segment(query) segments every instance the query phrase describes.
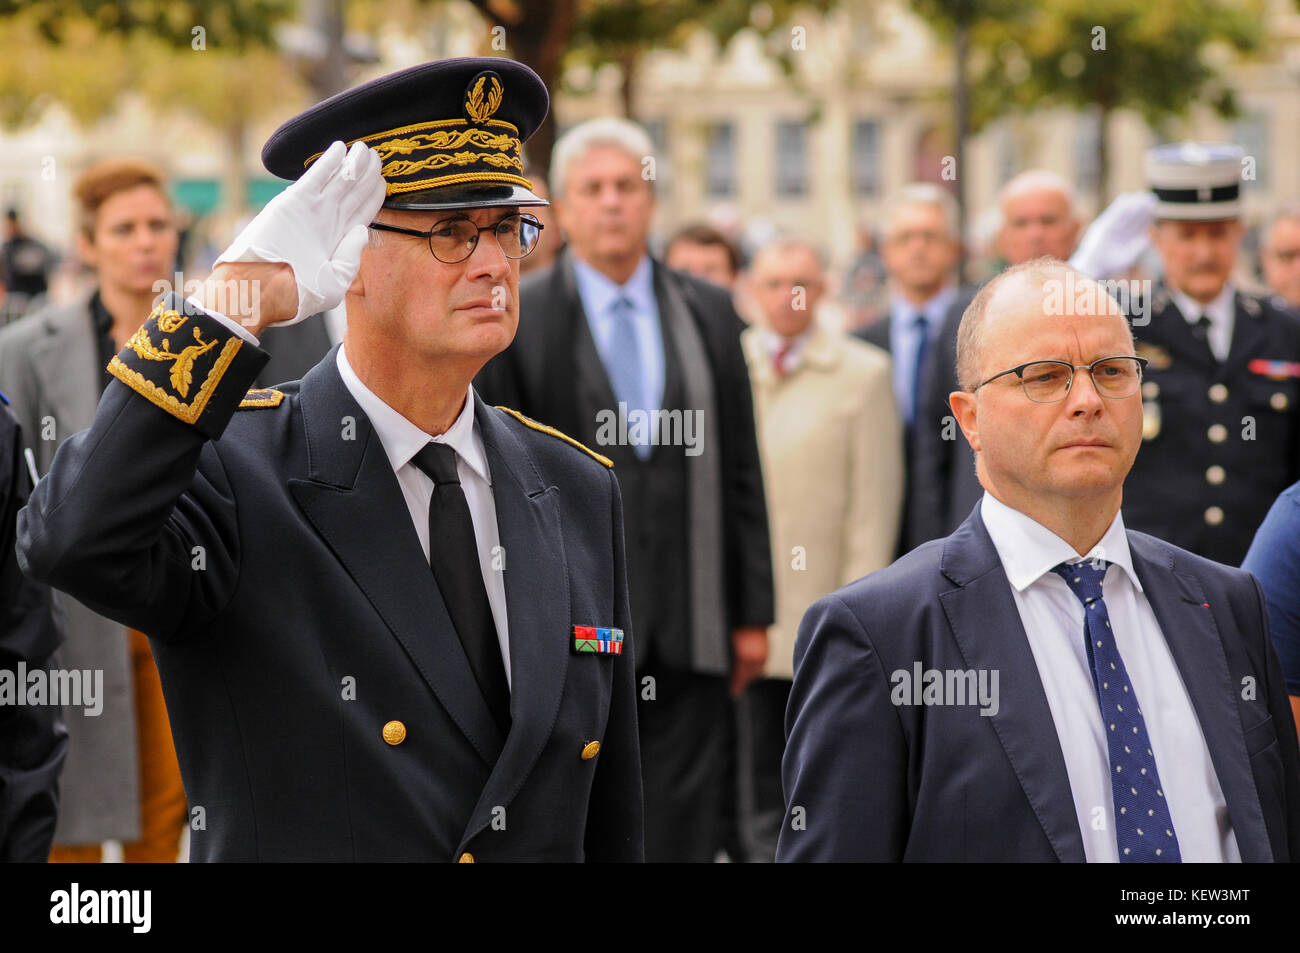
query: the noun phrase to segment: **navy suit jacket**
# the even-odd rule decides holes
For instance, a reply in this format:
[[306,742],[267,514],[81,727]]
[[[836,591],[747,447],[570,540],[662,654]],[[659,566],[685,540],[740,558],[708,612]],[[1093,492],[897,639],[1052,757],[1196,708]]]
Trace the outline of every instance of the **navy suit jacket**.
[[[806,614],[797,639],[783,772],[787,811],[776,858],[783,861],[1084,861],[1085,855],[1062,750],[1007,577],[977,508],[952,536],[925,544],[897,562],[818,601]],[[1300,859],[1300,752],[1284,683],[1269,640],[1264,598],[1252,575],[1214,563],[1141,533],[1128,532],[1133,563],[1197,713],[1244,862]],[[998,670],[1000,693],[997,714],[982,716],[978,706],[892,705],[890,674],[920,661],[924,669]]]

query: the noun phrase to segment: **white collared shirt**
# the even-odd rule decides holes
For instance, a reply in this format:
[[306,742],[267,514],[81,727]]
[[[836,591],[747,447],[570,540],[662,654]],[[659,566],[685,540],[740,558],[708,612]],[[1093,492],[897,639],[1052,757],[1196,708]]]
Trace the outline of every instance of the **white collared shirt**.
[[1212,353],[1220,363],[1227,359],[1230,349],[1235,320],[1235,291],[1231,282],[1227,282],[1219,294],[1210,303],[1202,304],[1179,290],[1168,287],[1170,296],[1188,323],[1193,326],[1203,314],[1209,317],[1211,324],[1207,331],[1207,340]]
[[[1052,567],[1081,559],[1072,546],[1048,529],[985,492],[980,511],[1004,568],[1039,674],[1063,754],[1087,861],[1118,862],[1108,748],[1098,700],[1086,654],[1084,606]],[[1105,535],[1087,558],[1101,557],[1110,563],[1103,580],[1103,596],[1121,656],[1140,704],[1183,861],[1239,862],[1241,858],[1221,788],[1190,697],[1134,568],[1121,515],[1117,513]]]
[[785,374],[791,373],[800,366],[806,345],[815,326],[811,324],[804,331],[793,337],[786,337],[777,333],[769,328],[762,328],[765,352],[774,366],[778,357],[783,349],[789,345],[789,350],[786,354],[783,364]]
[[612,305],[621,296],[632,302],[632,313],[641,359],[643,389],[641,406],[648,410],[661,409],[665,384],[665,360],[659,310],[654,290],[652,262],[648,256],[643,256],[629,279],[621,286],[575,256],[572,260],[578,292],[599,354],[606,368],[611,366],[613,312]]
[[342,344],[337,351],[336,363],[344,384],[370,420],[395,473],[416,530],[426,561],[430,558],[429,509],[434,487],[433,481],[411,461],[428,442],[446,443],[456,451],[457,472],[470,510],[478,552],[478,560],[495,626],[508,684],[512,684],[503,571],[493,569],[493,553],[499,545],[499,534],[490,474],[483,442],[474,413],[474,391],[469,386],[464,406],[456,420],[444,434],[432,437],[388,405],[365,385],[351,367]]

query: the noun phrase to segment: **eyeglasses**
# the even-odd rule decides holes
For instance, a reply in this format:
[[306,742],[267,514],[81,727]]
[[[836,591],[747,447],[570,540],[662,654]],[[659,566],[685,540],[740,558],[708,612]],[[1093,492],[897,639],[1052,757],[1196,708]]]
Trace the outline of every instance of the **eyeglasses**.
[[510,214],[492,225],[480,228],[467,217],[459,216],[439,221],[428,232],[373,222],[368,227],[377,230],[391,232],[423,238],[427,241],[432,255],[441,262],[451,264],[462,262],[471,256],[477,245],[482,231],[494,232],[503,253],[508,258],[517,260],[525,257],[537,247],[543,225],[536,219],[528,215]]
[[1016,374],[1027,397],[1033,402],[1048,403],[1064,400],[1070,389],[1077,369],[1088,370],[1099,395],[1108,398],[1117,399],[1131,396],[1138,392],[1143,371],[1148,363],[1146,359],[1129,356],[1115,356],[1097,360],[1089,365],[1074,365],[1064,361],[1043,361],[1029,362],[996,374],[976,386],[972,392],[1005,375]]

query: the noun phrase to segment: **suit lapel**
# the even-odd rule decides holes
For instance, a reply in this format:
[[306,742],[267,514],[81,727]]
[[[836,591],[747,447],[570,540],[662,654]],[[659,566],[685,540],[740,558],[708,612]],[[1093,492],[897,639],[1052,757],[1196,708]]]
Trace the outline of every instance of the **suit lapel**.
[[1260,352],[1268,337],[1264,322],[1259,319],[1260,311],[1258,303],[1253,299],[1245,298],[1239,291],[1234,297],[1234,312],[1233,331],[1229,355],[1224,364],[1222,377],[1234,377],[1253,358],[1270,356]]
[[578,439],[590,440],[591,434],[586,432],[588,420],[594,434],[596,414],[601,409],[617,409],[618,403],[605,367],[600,357],[578,289],[571,258],[566,253],[559,258],[556,266],[561,284],[560,307],[565,308],[572,331],[573,357],[576,373],[578,411],[583,422]]
[[1236,701],[1238,688],[1232,679],[1213,611],[1208,607],[1198,578],[1174,568],[1173,553],[1151,537],[1130,532],[1128,536],[1134,566],[1190,697],[1224,795],[1243,862],[1273,860]]
[[1038,670],[1013,597],[1011,587],[977,508],[946,542],[940,570],[959,587],[939,596],[967,669],[998,671],[1002,684],[1017,687],[1003,693],[998,713],[990,716],[993,728],[1036,816],[1060,861],[1082,862],[1086,859],[1065,763]]
[[512,728],[463,837],[466,842],[492,820],[492,808],[508,805],[523,784],[551,734],[566,679],[572,634],[571,605],[559,505],[559,488],[542,480],[527,450],[502,414],[489,408],[475,395],[476,414],[487,455],[501,544],[505,557],[505,583],[512,678],[511,693]]
[[[444,708],[489,765],[496,763],[504,741],[477,684],[424,556],[401,490],[377,433],[340,378],[333,351],[302,380],[299,404],[308,444],[308,479],[290,479],[289,487],[302,510],[360,588]],[[341,438],[341,421],[355,420],[354,439]],[[387,558],[376,559],[376,541],[381,541]]]
[[[43,389],[48,413],[55,419],[60,438],[88,428],[93,421],[99,399],[103,368],[99,366],[91,316],[88,306],[53,313],[45,321],[50,333],[33,346],[30,353],[34,369]],[[32,440],[39,447],[48,447],[51,455],[58,442],[39,440],[32,436]],[[42,461],[42,472],[48,468],[48,461]]]

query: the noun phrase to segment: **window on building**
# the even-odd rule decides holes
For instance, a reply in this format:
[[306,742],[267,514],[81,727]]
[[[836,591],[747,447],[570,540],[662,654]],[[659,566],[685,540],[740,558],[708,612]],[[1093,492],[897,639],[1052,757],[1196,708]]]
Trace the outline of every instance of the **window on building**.
[[808,173],[807,164],[807,128],[805,122],[798,120],[781,120],[776,125],[776,194],[782,197],[798,197],[806,194]]
[[880,121],[873,119],[865,119],[854,122],[850,162],[853,189],[855,194],[861,197],[874,197],[879,195],[881,190]]
[[670,187],[671,169],[667,119],[660,117],[647,120],[642,124],[653,144],[654,172],[654,190],[663,196]]
[[1102,130],[1101,112],[1097,109],[1090,109],[1077,113],[1073,121],[1076,125],[1076,134],[1073,138],[1074,150],[1075,185],[1078,192],[1087,195],[1095,193],[1099,187],[1101,178],[1100,153]]
[[706,165],[706,194],[711,197],[720,198],[734,196],[736,189],[735,162],[735,133],[733,123],[724,121],[711,124],[708,131]]
[[1255,160],[1242,166],[1245,174],[1253,173],[1253,180],[1243,181],[1243,195],[1253,191],[1263,192],[1268,189],[1269,183],[1267,172],[1271,164],[1269,160],[1269,117],[1266,112],[1257,111],[1247,113],[1234,123],[1230,140],[1241,146],[1246,157]]

